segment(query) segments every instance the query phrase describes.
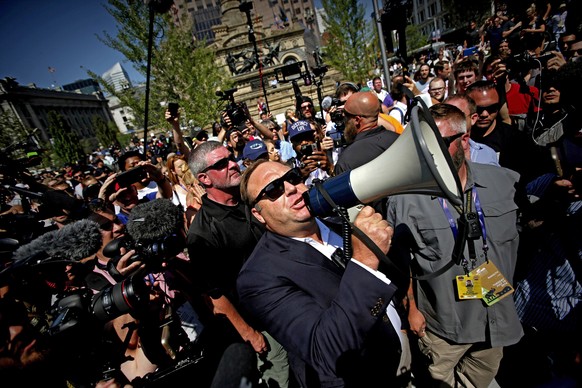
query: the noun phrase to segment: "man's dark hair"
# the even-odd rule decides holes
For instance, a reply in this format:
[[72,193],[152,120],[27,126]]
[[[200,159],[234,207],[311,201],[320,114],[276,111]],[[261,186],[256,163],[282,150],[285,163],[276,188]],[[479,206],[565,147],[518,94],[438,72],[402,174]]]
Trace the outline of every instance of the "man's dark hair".
[[457,100],[462,100],[466,101],[469,109],[469,112],[472,116],[472,114],[476,113],[476,105],[475,101],[471,97],[466,94],[455,94],[447,97],[443,102],[444,103],[448,104],[452,101]]
[[455,66],[453,73],[455,77],[456,78],[459,73],[467,71],[473,71],[478,78],[479,76],[479,66],[478,61],[470,58],[465,58]]
[[[359,90],[356,85],[350,82],[345,82],[338,86],[336,90],[336,98],[340,98],[348,94],[349,92],[354,93],[358,92]],[[376,78],[380,79],[381,78],[377,77]]]
[[434,70],[437,75],[439,74],[437,73],[444,71],[444,67],[446,64],[450,64],[448,60],[439,60],[434,66]]
[[141,160],[145,160],[145,159],[144,155],[137,150],[131,150],[133,151],[128,151],[121,155],[118,159],[118,166],[120,171],[125,171],[125,163],[128,158],[134,157],[138,156]]
[[496,89],[496,85],[493,81],[483,80],[479,80],[469,86],[466,91],[466,94],[470,94],[474,91],[485,91],[493,89]]
[[401,76],[397,76],[392,79],[392,87],[390,93],[394,101],[401,101],[404,95],[404,93],[401,88],[401,86],[404,82],[404,78]]
[[310,103],[313,107],[315,107],[311,98],[306,96],[301,96],[301,98],[299,98],[297,102],[296,109],[299,113],[299,114],[303,119],[303,115],[301,109],[301,105],[306,102]]
[[575,106],[578,110],[582,109],[582,101],[579,96],[582,85],[582,62],[578,61],[577,62],[569,61],[559,69],[555,79],[557,88],[561,92],[560,99],[563,106]]
[[488,66],[489,67],[490,66],[492,62],[501,58],[497,55],[489,55],[484,61],[481,68],[481,74],[484,75],[485,75]]

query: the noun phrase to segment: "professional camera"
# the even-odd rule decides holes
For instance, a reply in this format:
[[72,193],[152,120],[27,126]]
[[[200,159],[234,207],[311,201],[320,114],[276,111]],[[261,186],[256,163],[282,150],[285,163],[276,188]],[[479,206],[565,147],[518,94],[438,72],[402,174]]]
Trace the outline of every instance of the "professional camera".
[[332,98],[332,101],[330,107],[336,107],[336,110],[330,114],[331,119],[335,126],[337,132],[343,133],[345,126],[345,121],[343,113],[343,109],[339,109],[345,104],[345,101],[342,101],[336,98]]
[[[232,126],[236,127],[240,125],[245,122],[248,118],[246,113],[247,109],[246,103],[242,102],[236,103],[233,94],[239,89],[233,88],[225,91],[216,91],[216,96],[220,97],[219,101],[227,101],[228,103],[224,111],[230,119]],[[227,126],[225,122],[221,118],[221,124],[224,128]]]
[[127,313],[139,316],[149,304],[149,288],[141,277],[132,276],[118,283],[106,288],[95,295],[88,289],[82,289],[59,300],[53,305],[52,313],[55,318],[49,329],[49,335],[54,336],[61,335],[81,329],[86,329],[85,325],[94,323],[91,318],[96,318],[98,322],[105,323]]
[[185,245],[184,239],[176,234],[172,234],[148,243],[136,241],[126,234],[123,237],[113,240],[106,245],[103,250],[104,255],[111,258],[113,263],[117,263],[122,255],[120,250],[123,246],[127,251],[134,249],[136,253],[129,259],[129,263],[139,260],[148,266],[148,269],[160,268],[162,263],[174,257],[182,251]]
[[524,52],[513,55],[508,61],[507,65],[508,65],[510,73],[512,73],[512,77],[516,78],[528,72],[529,70],[534,69],[541,67],[545,68],[548,60],[555,56],[551,52],[543,53],[539,57],[535,57],[531,55],[528,51],[524,51]]

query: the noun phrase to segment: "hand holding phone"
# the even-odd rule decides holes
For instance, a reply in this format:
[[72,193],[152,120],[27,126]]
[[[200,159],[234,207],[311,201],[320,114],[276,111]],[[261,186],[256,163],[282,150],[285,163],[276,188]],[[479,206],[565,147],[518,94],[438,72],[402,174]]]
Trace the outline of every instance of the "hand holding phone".
[[117,175],[116,180],[120,187],[128,187],[132,184],[137,182],[141,182],[143,179],[147,178],[147,174],[143,166],[137,166],[129,170],[123,172]]
[[177,103],[172,102],[168,103],[168,111],[169,111],[171,116],[173,117],[177,117],[178,116],[179,104]]
[[301,146],[301,147],[300,151],[303,156],[307,157],[312,155],[313,151],[315,151],[320,150],[319,143],[317,142],[309,144],[308,144]]

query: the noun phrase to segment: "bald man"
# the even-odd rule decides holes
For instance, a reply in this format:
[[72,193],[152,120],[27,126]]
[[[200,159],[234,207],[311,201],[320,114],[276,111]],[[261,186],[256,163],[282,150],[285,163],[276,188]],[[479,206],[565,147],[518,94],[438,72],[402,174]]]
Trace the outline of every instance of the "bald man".
[[[348,145],[341,154],[335,167],[334,173],[337,175],[345,171],[351,170],[361,166],[371,161],[381,154],[392,145],[398,136],[395,132],[389,131],[383,127],[378,125],[378,115],[380,111],[380,104],[374,92],[367,91],[352,94],[347,100],[343,110],[346,124],[345,125],[344,136]],[[384,206],[380,207],[380,203],[386,202],[379,199],[377,207],[374,203],[374,208],[381,214],[385,215],[386,213],[382,211]],[[374,179],[378,177],[371,176],[370,179]]]

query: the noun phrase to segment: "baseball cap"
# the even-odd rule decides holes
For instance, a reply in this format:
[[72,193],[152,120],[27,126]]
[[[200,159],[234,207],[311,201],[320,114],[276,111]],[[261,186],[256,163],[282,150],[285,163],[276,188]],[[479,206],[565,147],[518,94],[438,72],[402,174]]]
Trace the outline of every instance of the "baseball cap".
[[300,120],[295,122],[289,127],[289,139],[291,139],[296,136],[301,134],[310,132],[314,132],[314,131],[311,127],[308,121],[304,120]]
[[253,161],[257,160],[260,157],[268,152],[265,144],[262,140],[258,139],[254,139],[246,143],[243,152],[243,159],[249,159]]

